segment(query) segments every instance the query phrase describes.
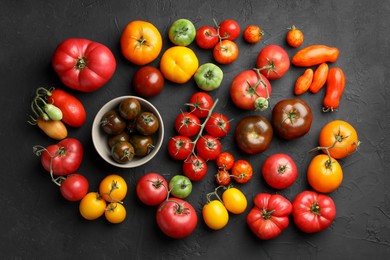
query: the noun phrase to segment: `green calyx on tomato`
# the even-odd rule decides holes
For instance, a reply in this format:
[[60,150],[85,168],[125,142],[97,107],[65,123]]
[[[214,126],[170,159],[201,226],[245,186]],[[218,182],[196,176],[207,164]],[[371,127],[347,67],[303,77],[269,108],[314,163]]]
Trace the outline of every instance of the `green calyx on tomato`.
[[169,188],[170,192],[174,197],[182,199],[188,197],[192,191],[192,184],[191,180],[187,177],[183,175],[176,175],[170,180],[169,184]]
[[187,46],[191,44],[194,40],[196,35],[196,31],[195,27],[191,21],[187,19],[178,19],[173,23],[169,29],[169,33],[168,35],[171,42],[177,45],[183,46]]
[[223,79],[223,71],[216,65],[212,63],[205,63],[199,67],[194,75],[194,78],[196,83],[199,88],[205,91],[210,91],[220,87],[221,84]]

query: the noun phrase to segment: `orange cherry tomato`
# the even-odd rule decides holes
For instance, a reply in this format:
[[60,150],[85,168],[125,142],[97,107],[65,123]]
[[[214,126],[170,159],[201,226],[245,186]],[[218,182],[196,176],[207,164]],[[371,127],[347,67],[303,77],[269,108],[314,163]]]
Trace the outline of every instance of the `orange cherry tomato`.
[[113,203],[108,204],[106,209],[105,210],[104,214],[106,219],[111,223],[116,224],[122,223],[126,218],[127,213],[125,208],[121,203],[117,203],[113,202]]
[[105,213],[106,205],[106,201],[101,197],[99,193],[95,192],[89,192],[84,196],[80,202],[79,206],[79,210],[82,217],[88,220],[94,220],[98,218],[104,214]]
[[303,32],[299,29],[296,28],[293,24],[290,28],[290,29],[287,34],[286,39],[287,42],[290,46],[295,48],[300,46],[303,42],[304,41],[304,37]]
[[229,40],[222,40],[222,41],[216,44],[213,50],[213,56],[216,62],[220,63],[221,64],[229,64],[235,61],[238,57],[239,50],[238,47],[233,41]]
[[309,88],[313,80],[313,71],[310,67],[309,69],[306,69],[304,73],[299,77],[298,78],[295,83],[294,92],[295,95],[300,95],[306,92]]
[[264,30],[263,32],[260,27],[256,25],[250,25],[245,28],[243,36],[245,41],[252,44],[259,42],[264,34]]
[[[336,159],[341,159],[346,157],[356,151],[360,143],[358,139],[357,133],[355,129],[352,125],[345,121],[341,120],[335,120],[326,124],[321,130],[319,137],[319,144],[322,148],[326,147],[330,147],[328,150],[330,156]],[[323,149],[323,152],[326,153],[326,149]]]
[[253,169],[251,165],[248,161],[242,159],[234,162],[231,172],[235,181],[242,184],[245,183],[249,182],[252,178],[253,173]]
[[327,80],[328,72],[329,68],[327,63],[321,63],[314,72],[313,79],[313,80],[309,88],[309,90],[313,93],[317,93],[325,84]]
[[36,122],[39,128],[48,136],[56,140],[61,140],[67,137],[68,133],[67,129],[65,125],[62,121],[58,120],[45,120],[41,117],[39,117]]
[[336,159],[332,158],[327,155],[323,154],[319,154],[313,158],[309,165],[308,169],[307,176],[308,181],[312,188],[318,192],[325,193],[329,193],[335,190],[340,186],[343,179],[343,174],[342,169],[340,165]]
[[339,49],[335,47],[331,47],[324,45],[311,45],[298,51],[293,57],[291,61],[293,65],[303,67],[308,67],[317,65],[326,62],[334,62],[338,59],[339,53]]
[[331,68],[328,73],[327,82],[326,93],[323,102],[323,111],[325,112],[332,111],[338,108],[340,101],[340,99],[343,93],[345,85],[345,77],[343,72],[341,68]]
[[137,20],[129,23],[125,28],[122,33],[121,37],[120,42],[122,53],[127,59],[137,65],[144,65],[149,63],[153,61],[157,58],[161,51],[162,47],[162,38],[160,33],[156,27],[152,24],[148,22],[144,21]]
[[119,175],[115,174],[110,174],[105,177],[100,183],[99,188],[99,192],[104,200],[108,202],[118,202],[122,201],[125,197],[128,189],[127,184],[124,178]]

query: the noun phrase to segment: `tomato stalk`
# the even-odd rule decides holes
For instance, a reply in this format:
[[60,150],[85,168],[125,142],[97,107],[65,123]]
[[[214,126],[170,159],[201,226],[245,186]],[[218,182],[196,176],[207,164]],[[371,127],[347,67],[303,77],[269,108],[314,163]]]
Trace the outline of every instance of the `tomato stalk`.
[[63,115],[61,110],[56,106],[51,103],[47,103],[44,99],[45,98],[42,97],[47,95],[47,90],[43,94],[39,93],[44,90],[44,88],[40,88],[36,90],[36,95],[33,100],[31,104],[31,109],[34,115],[32,117],[30,114],[31,121],[27,121],[32,125],[36,125],[37,123],[38,118],[42,117],[45,121],[52,120],[56,121],[58,120],[62,120]]
[[321,209],[318,202],[316,201],[314,202],[310,205],[310,212],[311,212],[316,215],[321,216],[320,211]]
[[[266,93],[266,98],[259,96],[255,101],[255,110],[264,111],[268,108],[269,104],[269,101],[270,97],[268,87],[266,83],[264,81],[261,76],[260,69],[256,68],[253,68],[253,69],[256,73],[258,77],[258,80],[254,86],[250,86],[250,89],[252,89],[253,92],[257,94],[256,90],[260,83],[265,87]],[[250,85],[249,82],[247,83]]]
[[225,203],[223,201],[218,194],[218,190],[221,188],[228,189],[225,186],[221,185],[217,187],[216,187],[213,192],[207,193],[206,195],[207,203],[210,203],[211,201],[211,196],[214,196],[212,195],[216,196],[219,201],[223,204]]
[[270,219],[272,216],[272,214],[276,211],[274,210],[269,211],[266,209],[262,209],[262,218],[266,220]]
[[43,152],[47,152],[48,153],[50,157],[49,168],[50,169],[49,171],[51,178],[52,182],[56,184],[57,186],[61,186],[61,184],[66,178],[62,176],[55,178],[53,172],[52,161],[56,156],[60,156],[64,154],[65,150],[64,148],[60,148],[54,155],[50,154],[50,153],[45,147],[38,145],[37,145],[33,147],[33,151],[35,155],[40,156],[41,156]]
[[87,67],[87,59],[84,57],[79,57],[76,62],[75,66],[77,70],[82,70]]

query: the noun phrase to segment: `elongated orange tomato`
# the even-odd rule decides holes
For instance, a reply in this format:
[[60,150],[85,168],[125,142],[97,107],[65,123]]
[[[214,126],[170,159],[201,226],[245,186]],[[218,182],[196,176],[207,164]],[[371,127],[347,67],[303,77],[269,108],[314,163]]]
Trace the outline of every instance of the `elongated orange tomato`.
[[306,69],[304,73],[299,77],[298,78],[295,83],[294,92],[295,95],[300,95],[306,92],[309,88],[313,80],[313,71],[310,67],[309,69]]
[[326,83],[329,69],[329,67],[327,63],[321,63],[314,72],[313,79],[313,80],[309,88],[309,90],[313,93],[317,93],[325,84]]
[[317,65],[326,62],[334,62],[338,59],[339,53],[339,49],[335,47],[332,47],[324,45],[311,45],[307,47],[300,50],[293,56],[292,60],[292,64],[296,66],[304,67],[308,67]]
[[331,68],[328,73],[327,81],[326,92],[323,102],[323,111],[326,112],[333,111],[333,110],[338,108],[339,107],[340,99],[344,91],[345,85],[345,76],[341,68]]
[[68,133],[67,129],[65,125],[62,121],[58,120],[45,120],[41,117],[40,116],[37,120],[37,124],[40,129],[48,136],[56,140],[61,140],[67,137]]
[[162,48],[162,38],[160,33],[156,27],[152,24],[148,22],[136,20],[137,21],[130,22],[125,28],[122,33],[120,42],[121,46],[122,54],[130,61],[138,65],[144,65],[149,63],[156,59],[160,53]]

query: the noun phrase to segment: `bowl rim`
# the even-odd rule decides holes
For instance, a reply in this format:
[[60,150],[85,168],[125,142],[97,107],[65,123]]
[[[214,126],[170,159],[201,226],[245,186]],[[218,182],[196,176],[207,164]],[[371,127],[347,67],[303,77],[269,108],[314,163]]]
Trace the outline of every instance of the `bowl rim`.
[[[164,137],[164,126],[163,119],[157,108],[153,104],[147,100],[137,96],[131,95],[126,95],[124,96],[119,96],[109,101],[102,106],[95,115],[92,125],[91,130],[92,141],[95,149],[101,158],[108,163],[114,166],[121,168],[135,168],[141,166],[145,164],[155,157],[159,151],[162,145]],[[104,113],[110,109],[114,109],[116,105],[115,104],[119,106],[119,102],[127,98],[134,98],[147,105],[145,111],[153,112],[156,116],[159,121],[159,128],[157,134],[157,140],[155,144],[155,147],[152,152],[144,157],[136,159],[126,163],[120,163],[116,162],[105,153],[102,150],[98,145],[98,141],[97,140],[101,138],[101,133],[104,134],[99,126],[99,124]],[[153,109],[155,111],[149,111]]]

